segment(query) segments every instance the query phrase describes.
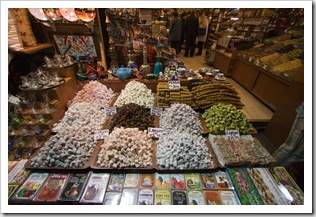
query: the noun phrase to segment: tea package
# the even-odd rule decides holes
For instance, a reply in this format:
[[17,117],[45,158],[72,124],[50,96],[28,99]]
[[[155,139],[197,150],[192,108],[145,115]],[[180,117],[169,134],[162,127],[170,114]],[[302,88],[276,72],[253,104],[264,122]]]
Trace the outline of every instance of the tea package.
[[170,189],[170,175],[168,174],[163,174],[155,173],[155,188],[158,190],[165,190]]
[[186,173],[185,175],[185,179],[186,189],[189,190],[199,190],[201,189],[200,176],[198,173]]
[[139,180],[140,174],[129,173],[125,175],[124,188],[138,188],[139,186]]
[[219,198],[221,198],[219,192],[220,191],[213,190],[211,191],[204,191],[203,194],[204,192],[204,196],[206,203],[206,205],[221,205],[222,203],[221,199]]
[[185,205],[189,204],[187,202],[187,192],[183,190],[173,190],[172,193],[172,204],[175,205]]
[[189,205],[206,205],[203,194],[201,191],[188,191],[188,199]]
[[140,187],[143,188],[150,188],[154,187],[154,174],[141,174],[140,183]]
[[139,190],[138,201],[138,205],[153,205],[154,203],[154,193],[153,189],[141,189]]
[[111,174],[110,180],[109,183],[107,190],[108,191],[114,191],[121,192],[123,188],[125,174]]
[[79,201],[84,190],[89,177],[90,173],[74,173],[70,176],[69,180],[60,196],[59,200],[64,201],[79,202]]
[[121,194],[120,192],[107,192],[105,196],[104,203],[104,205],[118,205],[120,204]]
[[155,205],[171,205],[171,194],[169,190],[156,190],[155,193]]
[[137,205],[138,203],[137,204],[138,198],[138,189],[123,189],[121,198],[120,205]]

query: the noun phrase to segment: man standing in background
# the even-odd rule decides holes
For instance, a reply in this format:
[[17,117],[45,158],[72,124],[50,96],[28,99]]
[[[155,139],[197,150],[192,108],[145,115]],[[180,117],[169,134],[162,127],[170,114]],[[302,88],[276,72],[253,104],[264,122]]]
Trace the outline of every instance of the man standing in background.
[[177,56],[180,50],[180,42],[182,30],[182,22],[180,18],[178,17],[178,13],[177,11],[173,11],[171,14],[171,20],[169,30],[169,37],[168,37],[171,44],[170,46],[176,50],[176,51]]
[[184,27],[185,35],[186,35],[185,40],[186,40],[185,57],[188,57],[189,51],[192,58],[194,56],[195,48],[195,44],[196,38],[198,35],[199,25],[199,21],[197,17],[195,15],[195,10],[191,10],[190,15],[187,17],[186,22]]

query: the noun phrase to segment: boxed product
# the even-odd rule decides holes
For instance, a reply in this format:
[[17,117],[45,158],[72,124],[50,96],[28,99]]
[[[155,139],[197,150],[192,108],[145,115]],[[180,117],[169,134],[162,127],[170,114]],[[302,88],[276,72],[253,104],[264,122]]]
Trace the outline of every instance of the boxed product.
[[155,193],[155,205],[171,205],[171,192],[168,190],[156,190]]
[[139,180],[140,174],[129,173],[125,175],[124,188],[138,188],[139,186]]
[[170,191],[172,192],[172,205],[185,205],[189,204],[187,202],[187,192],[184,190],[174,190]]
[[11,199],[14,201],[15,200],[23,200],[27,201],[32,200],[34,199],[39,190],[42,186],[49,175],[49,173],[40,173],[34,172],[36,173],[30,173],[30,175],[28,177],[16,192],[12,195]]
[[218,171],[213,174],[215,178],[216,187],[219,189],[234,189],[234,188],[229,177],[226,172],[222,171]]
[[286,198],[283,194],[278,188],[273,179],[269,174],[269,172],[264,168],[247,168],[248,173],[252,179],[252,180],[256,187],[261,197],[266,205],[290,205],[289,201]]
[[19,186],[20,185],[13,184],[9,184],[8,187],[8,198],[10,198],[14,192]]
[[104,173],[92,173],[89,178],[88,182],[85,188],[83,195],[80,200],[80,203],[97,204],[102,204],[104,199],[105,194],[110,176],[110,174]]
[[28,160],[22,160],[18,162],[13,164],[13,165],[9,170],[8,179],[8,183],[11,184],[21,184],[22,181],[28,176],[29,172],[30,171],[25,170],[24,166],[27,161]]
[[290,202],[293,205],[303,205],[304,203],[304,194],[292,178],[288,173],[284,167],[276,167],[272,168],[267,168],[267,169],[274,180],[276,184],[280,190]]
[[154,203],[154,190],[152,189],[141,189],[139,190],[138,199],[138,205],[153,205]]
[[220,198],[222,202],[223,205],[239,205],[241,204],[235,191],[231,190],[220,190],[219,192]]
[[116,191],[120,192],[122,191],[124,182],[125,174],[111,174],[110,180],[109,183],[107,190],[108,191]]
[[184,174],[170,174],[170,181],[171,189],[185,189],[185,179]]
[[189,205],[206,205],[202,191],[188,191],[188,199]]
[[140,187],[143,188],[150,188],[154,187],[154,183],[155,175],[153,174],[141,174],[140,177]]
[[72,175],[71,173],[69,180],[66,185],[63,191],[60,196],[59,200],[64,201],[79,202],[80,199],[84,190],[89,177],[90,173],[73,173]]
[[216,189],[215,180],[215,179],[212,173],[201,173],[200,175],[202,186],[203,189],[207,190],[212,189]]
[[220,197],[219,191],[215,190],[209,190],[202,192],[204,193],[204,197],[206,202],[206,205],[221,205],[222,203]]
[[166,189],[166,190],[170,189],[170,175],[168,174],[163,174],[155,173],[155,187],[157,190],[161,190]]
[[34,201],[39,202],[57,202],[57,200],[62,192],[64,187],[67,182],[70,175],[70,174],[53,173],[48,177],[43,186],[37,195]]
[[200,177],[199,173],[186,173],[185,175],[185,179],[186,189],[189,190],[200,190],[201,188]]
[[230,177],[234,186],[235,186],[236,192],[241,202],[241,204],[246,205],[264,205],[264,203],[261,198],[257,190],[245,168],[228,168],[227,170]]
[[104,205],[119,205],[120,203],[121,196],[121,192],[106,192],[105,198],[104,201]]
[[138,189],[123,189],[121,198],[120,203],[120,205],[137,205],[138,203]]

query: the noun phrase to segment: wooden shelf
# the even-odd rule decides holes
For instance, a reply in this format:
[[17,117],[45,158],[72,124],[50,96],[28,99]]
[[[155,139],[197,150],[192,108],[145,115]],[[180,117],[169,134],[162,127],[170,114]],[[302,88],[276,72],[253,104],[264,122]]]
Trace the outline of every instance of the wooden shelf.
[[38,51],[53,47],[53,44],[47,43],[38,43],[40,44],[36,44],[38,45],[33,47],[26,46],[25,45],[23,50],[16,51],[14,50],[11,50],[12,52],[17,53],[23,53],[30,54],[38,52]]

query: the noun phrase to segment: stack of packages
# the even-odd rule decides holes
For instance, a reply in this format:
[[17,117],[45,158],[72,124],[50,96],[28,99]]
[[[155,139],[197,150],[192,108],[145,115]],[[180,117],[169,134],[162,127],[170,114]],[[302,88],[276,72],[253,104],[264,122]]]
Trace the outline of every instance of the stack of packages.
[[159,82],[157,86],[158,103],[158,107],[166,108],[170,107],[171,104],[178,103],[183,103],[188,105],[193,106],[192,94],[189,90],[188,88],[183,86],[178,89],[169,89],[168,83],[166,82]]
[[203,84],[205,85],[200,85],[192,88],[192,91],[195,102],[199,108],[204,109],[208,108],[218,103],[224,103],[231,104],[235,106],[239,109],[240,109],[244,106],[241,102],[240,100],[240,96],[238,96],[238,93],[234,87],[230,84]]

